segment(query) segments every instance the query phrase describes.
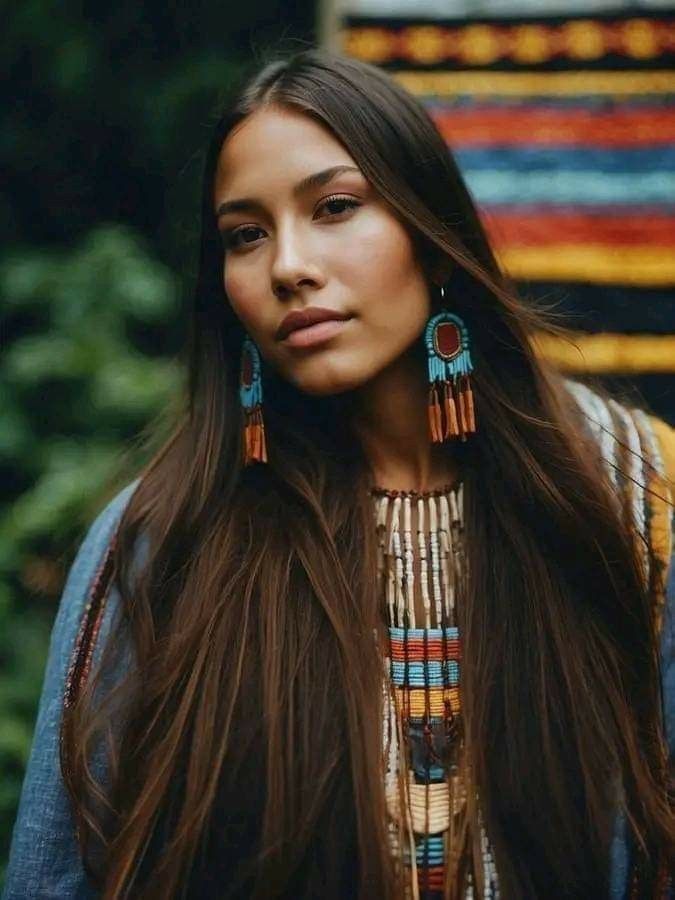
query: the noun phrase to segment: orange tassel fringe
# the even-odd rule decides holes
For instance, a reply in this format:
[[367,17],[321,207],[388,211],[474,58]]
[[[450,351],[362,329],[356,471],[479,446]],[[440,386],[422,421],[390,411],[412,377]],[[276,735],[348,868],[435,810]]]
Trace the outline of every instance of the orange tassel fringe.
[[468,434],[476,432],[473,395],[469,377],[463,376],[455,381],[435,381],[430,388],[428,406],[428,417],[432,442],[440,443],[449,438],[459,437],[464,442]]
[[257,405],[250,413],[246,413],[246,418],[244,430],[244,465],[248,465],[254,462],[267,462],[267,452],[265,434],[265,430],[261,407]]

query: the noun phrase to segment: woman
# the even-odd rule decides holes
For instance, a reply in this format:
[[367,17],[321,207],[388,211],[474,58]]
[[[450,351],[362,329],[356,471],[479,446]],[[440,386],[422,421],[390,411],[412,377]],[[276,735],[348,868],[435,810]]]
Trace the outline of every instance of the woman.
[[205,169],[201,254],[189,354],[189,395],[184,416],[161,451],[95,522],[72,569],[57,619],[35,740],[15,833],[5,897],[509,897],[661,897],[668,891],[674,831],[666,734],[673,738],[674,668],[665,592],[672,517],[663,461],[674,456],[673,433],[665,424],[554,375],[531,353],[530,338],[543,324],[500,274],[457,168],[425,111],[382,71],[348,59],[308,50],[263,68],[215,128]]

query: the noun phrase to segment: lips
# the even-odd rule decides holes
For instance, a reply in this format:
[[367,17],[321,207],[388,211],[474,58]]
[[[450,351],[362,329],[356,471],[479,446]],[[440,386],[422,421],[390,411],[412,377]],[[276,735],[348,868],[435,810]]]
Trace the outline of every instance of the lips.
[[329,320],[343,321],[352,317],[348,314],[326,308],[314,307],[309,307],[303,310],[295,310],[288,313],[281,323],[276,333],[276,339],[279,341],[283,340],[292,332],[299,329],[306,328],[312,325]]

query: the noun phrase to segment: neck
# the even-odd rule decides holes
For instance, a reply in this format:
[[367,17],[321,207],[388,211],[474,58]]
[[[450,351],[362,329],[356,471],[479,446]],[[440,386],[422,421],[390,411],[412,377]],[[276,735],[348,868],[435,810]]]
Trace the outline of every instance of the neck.
[[372,471],[375,485],[388,489],[420,492],[440,489],[456,481],[458,474],[457,462],[447,444],[431,444],[427,414],[428,386],[424,364],[412,353],[406,353],[356,392],[354,427]]

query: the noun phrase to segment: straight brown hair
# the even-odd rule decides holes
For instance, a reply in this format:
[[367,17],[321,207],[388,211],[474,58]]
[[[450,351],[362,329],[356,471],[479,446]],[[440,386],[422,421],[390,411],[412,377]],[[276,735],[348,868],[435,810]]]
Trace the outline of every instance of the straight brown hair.
[[[384,623],[375,586],[375,534],[368,464],[350,427],[350,396],[311,398],[267,371],[264,391],[269,464],[242,469],[238,368],[243,331],[222,288],[223,251],[213,212],[213,171],[223,142],[234,126],[266,103],[290,107],[316,119],[342,142],[364,174],[408,227],[425,266],[451,260],[450,301],[471,333],[478,433],[457,449],[464,476],[467,570],[461,605],[463,715],[466,765],[495,856],[502,898],[606,896],[612,823],[619,809],[625,814],[630,838],[641,853],[640,896],[656,896],[658,859],[672,854],[674,826],[664,781],[659,662],[652,604],[629,525],[616,511],[599,453],[563,383],[531,351],[531,336],[550,325],[516,294],[498,269],[473,203],[450,152],[424,108],[384,72],[366,64],[313,49],[266,64],[242,89],[214,129],[204,171],[200,262],[188,346],[189,386],[184,410],[170,437],[147,465],[122,519],[114,556],[115,587],[119,594],[117,633],[107,644],[98,670],[64,718],[65,777],[74,802],[83,854],[104,898],[187,897],[227,855],[229,878],[218,886],[218,896],[402,898],[403,872],[388,850],[382,764],[382,665],[372,636]],[[123,676],[109,683],[123,646],[131,648]],[[106,779],[97,778],[89,761],[104,751]],[[460,886],[450,884],[446,896],[459,896]]]

